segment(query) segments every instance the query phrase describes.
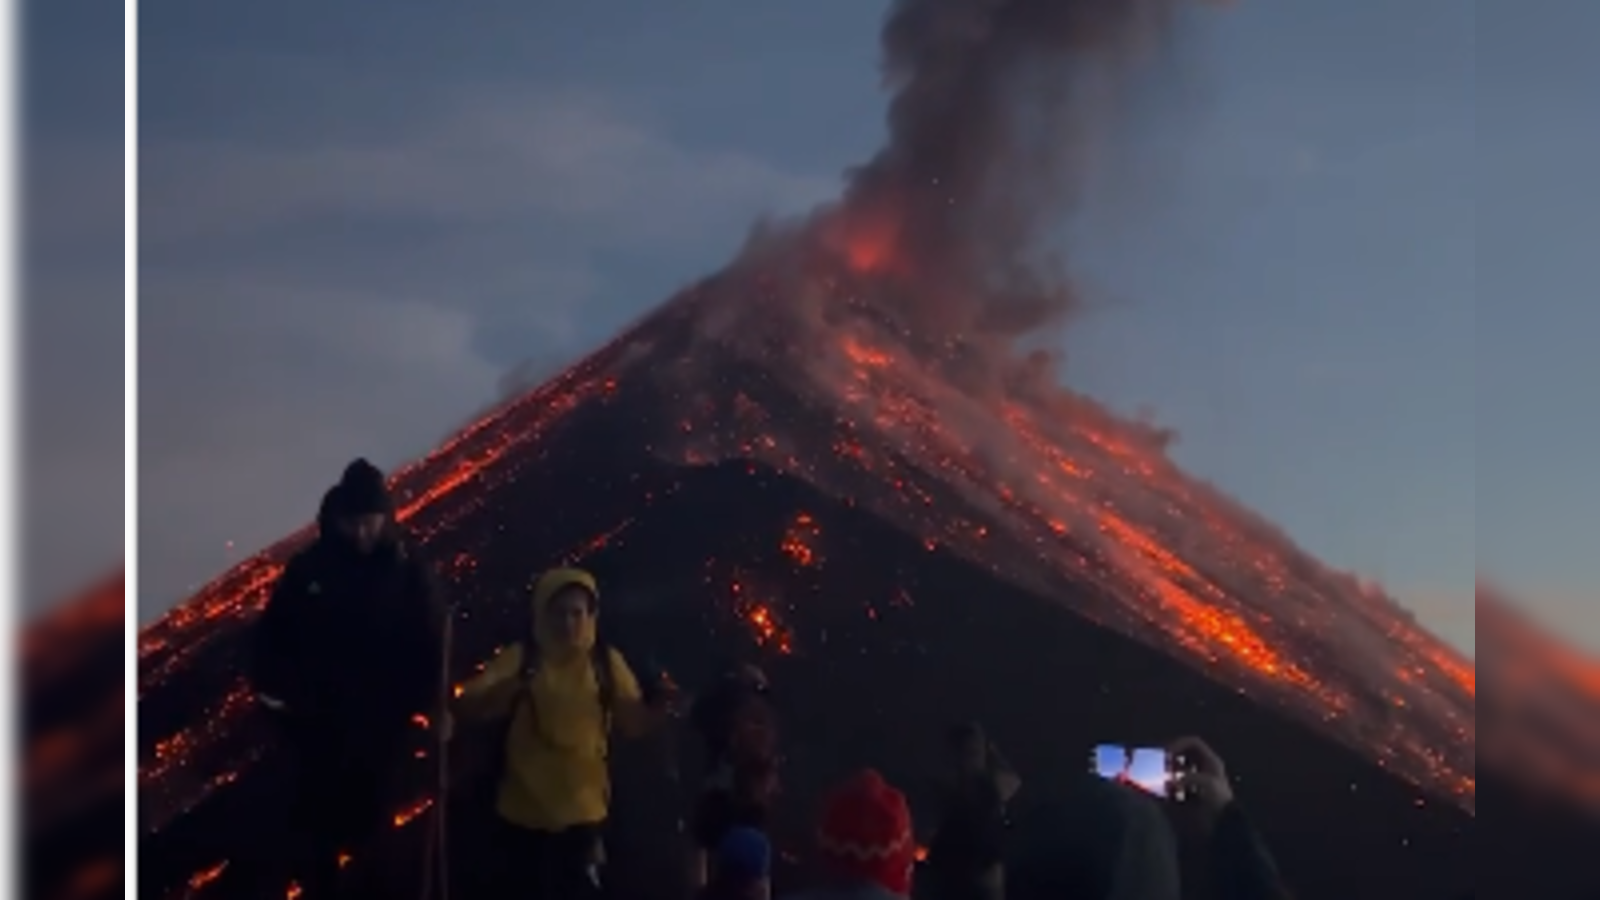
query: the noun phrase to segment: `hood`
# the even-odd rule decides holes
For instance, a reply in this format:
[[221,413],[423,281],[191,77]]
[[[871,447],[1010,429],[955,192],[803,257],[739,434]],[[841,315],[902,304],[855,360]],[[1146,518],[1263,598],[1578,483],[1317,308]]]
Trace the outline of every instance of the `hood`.
[[597,606],[599,596],[597,580],[589,571],[575,568],[559,568],[545,572],[534,583],[531,593],[533,636],[542,656],[555,659],[589,653],[597,640],[596,629],[597,616],[588,617],[576,640],[568,643],[555,635],[550,625],[549,606],[557,594],[570,587],[578,587],[588,592]]
[[335,535],[335,520],[339,514],[339,490],[338,485],[327,489],[322,498],[317,515],[316,520],[319,536],[322,540],[332,540]]
[[393,503],[383,472],[361,457],[347,466],[339,482],[324,493],[316,520],[320,540],[328,546],[342,550],[347,549],[337,532],[336,519],[342,515],[383,514],[387,521],[376,557],[385,558],[403,553],[401,531],[396,521]]
[[1014,846],[1006,869],[1009,895],[1026,900],[1067,897],[1089,900],[1178,900],[1182,892],[1176,839],[1159,801],[1133,788],[1085,775],[1064,794],[1029,810],[1017,821]]
[[394,515],[393,502],[383,472],[364,458],[358,458],[350,463],[344,471],[338,486],[341,511],[357,515],[379,513],[392,519]]

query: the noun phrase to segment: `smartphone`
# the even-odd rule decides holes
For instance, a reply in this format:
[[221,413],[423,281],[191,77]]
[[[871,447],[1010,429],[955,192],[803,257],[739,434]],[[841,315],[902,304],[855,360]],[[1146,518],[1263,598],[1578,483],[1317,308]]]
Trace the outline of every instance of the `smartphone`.
[[1174,767],[1167,751],[1163,748],[1137,747],[1115,744],[1101,744],[1094,747],[1090,763],[1092,772],[1102,778],[1131,785],[1159,797],[1169,798],[1174,785]]

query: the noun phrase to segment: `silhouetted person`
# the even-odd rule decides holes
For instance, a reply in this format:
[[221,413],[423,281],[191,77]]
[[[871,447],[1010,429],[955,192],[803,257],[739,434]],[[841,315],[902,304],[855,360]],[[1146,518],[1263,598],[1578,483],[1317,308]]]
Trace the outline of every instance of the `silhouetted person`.
[[296,770],[291,802],[291,869],[307,898],[333,893],[339,874],[339,853],[358,850],[393,811],[390,784],[401,763],[411,756],[416,733],[411,717],[434,711],[439,697],[442,611],[437,604],[430,572],[404,543],[382,473],[365,460],[355,460],[322,501],[316,541],[288,562],[257,625],[251,677],[259,702],[274,713]]
[[625,736],[640,736],[662,722],[673,695],[665,684],[658,704],[645,704],[640,684],[622,654],[598,638],[599,590],[592,574],[571,568],[546,571],[534,584],[530,600],[531,623],[525,637],[492,659],[481,674],[464,685],[454,708],[464,721],[502,720],[506,723],[496,789],[494,830],[483,865],[482,889],[496,896],[557,900],[598,895],[604,854],[601,834],[610,812],[609,752],[614,728]]
[[690,724],[703,741],[706,773],[692,813],[692,845],[689,872],[691,886],[697,889],[705,883],[707,858],[731,830],[741,827],[760,830],[766,827],[771,799],[777,788],[778,772],[777,727],[766,675],[755,665],[741,665],[726,670],[695,702],[690,713]]
[[1129,784],[1084,773],[1075,779],[1063,793],[1049,797],[1020,814],[1011,832],[1011,846],[1006,855],[1007,900],[1179,900],[1182,886],[1177,840],[1159,799]]
[[1019,777],[977,723],[969,723],[953,728],[947,739],[951,757],[949,771],[935,782],[938,812],[925,869],[935,900],[1004,900],[1003,844],[1006,807],[1021,785]]
[[[1034,807],[1016,823],[1007,857],[1007,897],[1011,900],[1135,900],[1179,900],[1185,880],[1209,886],[1206,896],[1219,900],[1286,900],[1290,897],[1265,846],[1234,799],[1222,761],[1202,741],[1190,738],[1173,743],[1168,752],[1178,763],[1171,800],[1166,802],[1137,787],[1084,773],[1064,793]],[[1206,845],[1207,872],[1181,873],[1177,839],[1163,803],[1176,804],[1175,814],[1193,818]]]
[[1180,813],[1192,817],[1207,845],[1208,875],[1214,897],[1220,900],[1288,900],[1292,896],[1283,881],[1270,851],[1236,799],[1223,761],[1217,753],[1199,738],[1190,737],[1174,742],[1169,748],[1169,755],[1177,765],[1172,794],[1176,798]]

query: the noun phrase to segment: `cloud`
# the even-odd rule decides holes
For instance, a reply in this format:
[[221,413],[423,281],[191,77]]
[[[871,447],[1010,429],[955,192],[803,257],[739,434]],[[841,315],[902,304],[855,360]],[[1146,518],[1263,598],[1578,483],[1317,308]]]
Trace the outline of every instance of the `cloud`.
[[163,323],[141,353],[140,502],[141,614],[163,607],[230,562],[229,545],[251,551],[310,519],[321,492],[351,457],[364,454],[390,466],[425,449],[492,396],[499,370],[473,348],[475,319],[430,298],[327,293],[301,286],[202,282],[169,284],[143,295],[144,307]]
[[22,329],[22,511],[24,572],[21,587],[26,615],[74,593],[119,564],[123,554],[123,397],[122,154],[116,137],[101,143],[65,142],[32,136],[27,145]]
[[802,210],[833,189],[833,179],[789,173],[748,156],[680,143],[618,100],[592,91],[462,87],[417,97],[402,120],[389,118],[332,87],[311,99],[307,121],[342,121],[341,127],[298,130],[289,121],[263,134],[146,134],[141,151],[140,615],[147,620],[238,558],[310,519],[323,489],[355,454],[391,467],[423,453],[496,396],[506,373],[520,359],[542,372],[659,296],[630,289],[634,261],[674,257],[687,271],[703,271],[736,242],[757,214]]
[[157,140],[142,151],[144,190],[156,198],[141,222],[143,238],[163,243],[293,227],[324,218],[448,222],[458,226],[523,220],[531,216],[553,216],[578,226],[605,225],[615,241],[668,241],[765,212],[803,210],[835,191],[834,179],[789,173],[740,153],[692,150],[630,119],[624,105],[592,91],[472,87],[418,99],[413,118],[389,127],[377,124],[330,142],[306,134],[278,140],[212,138]]

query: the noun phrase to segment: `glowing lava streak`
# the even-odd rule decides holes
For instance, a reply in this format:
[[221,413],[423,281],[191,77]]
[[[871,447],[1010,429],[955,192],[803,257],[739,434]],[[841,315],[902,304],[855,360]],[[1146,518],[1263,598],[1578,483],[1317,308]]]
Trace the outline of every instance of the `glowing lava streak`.
[[1147,578],[1147,583],[1163,606],[1187,625],[1190,633],[1205,637],[1211,646],[1220,648],[1239,662],[1265,676],[1282,679],[1303,687],[1314,687],[1311,679],[1296,666],[1281,659],[1260,635],[1240,618],[1201,602],[1176,583],[1174,579],[1200,582],[1198,574],[1175,556],[1117,516],[1106,511],[1101,518],[1101,529],[1119,543],[1135,549],[1170,578]]
[[408,825],[419,817],[432,807],[434,801],[430,798],[425,798],[403,809],[395,814],[392,821],[393,827],[400,828]]
[[224,860],[192,876],[187,883],[192,891],[200,891],[218,880],[226,871],[230,863]]

